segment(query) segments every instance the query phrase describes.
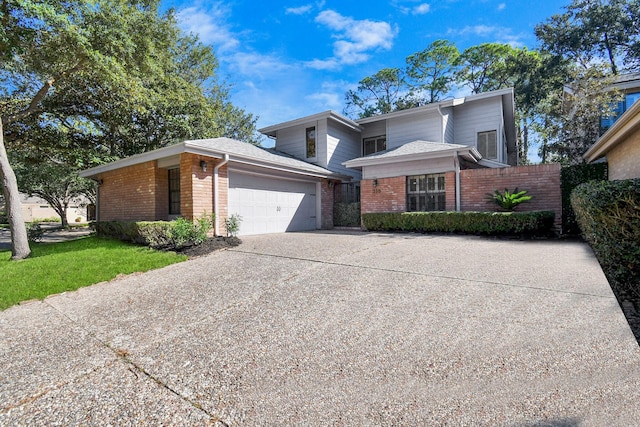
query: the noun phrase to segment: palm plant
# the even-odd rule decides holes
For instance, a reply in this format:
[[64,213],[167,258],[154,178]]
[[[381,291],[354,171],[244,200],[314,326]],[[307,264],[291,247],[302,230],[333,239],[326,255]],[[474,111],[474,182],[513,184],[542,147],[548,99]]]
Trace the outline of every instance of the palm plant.
[[487,199],[492,202],[498,205],[502,209],[506,211],[513,211],[516,206],[520,204],[528,201],[532,199],[532,196],[526,194],[527,190],[518,191],[517,186],[511,193],[506,187],[502,194],[498,189],[493,193],[487,193]]

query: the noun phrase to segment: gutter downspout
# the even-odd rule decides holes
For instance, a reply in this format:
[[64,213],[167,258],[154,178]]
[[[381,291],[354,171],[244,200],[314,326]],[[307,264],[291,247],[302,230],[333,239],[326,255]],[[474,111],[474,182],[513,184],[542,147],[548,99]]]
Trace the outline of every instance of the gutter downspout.
[[454,156],[455,174],[455,178],[456,200],[456,210],[458,213],[461,209],[461,198],[460,171],[460,167],[458,155],[458,152],[455,152]]
[[437,107],[437,111],[439,114],[441,118],[440,123],[441,132],[440,133],[441,141],[439,142],[443,143],[446,141],[444,141],[445,137],[444,120],[444,116],[441,110],[441,107],[438,103]]
[[215,218],[214,231],[216,235],[220,235],[219,232],[219,185],[218,187],[219,179],[219,169],[223,166],[228,163],[229,159],[229,155],[225,153],[222,162],[218,163],[214,168],[214,210]]

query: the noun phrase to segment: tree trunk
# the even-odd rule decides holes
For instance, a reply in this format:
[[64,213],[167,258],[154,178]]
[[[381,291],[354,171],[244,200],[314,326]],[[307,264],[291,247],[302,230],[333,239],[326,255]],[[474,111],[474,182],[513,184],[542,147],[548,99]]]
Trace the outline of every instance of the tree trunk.
[[3,182],[7,214],[11,235],[11,244],[12,260],[18,260],[27,258],[31,253],[29,245],[26,227],[23,217],[17,181],[13,170],[9,162],[7,153],[4,145],[2,121],[0,119],[0,175]]

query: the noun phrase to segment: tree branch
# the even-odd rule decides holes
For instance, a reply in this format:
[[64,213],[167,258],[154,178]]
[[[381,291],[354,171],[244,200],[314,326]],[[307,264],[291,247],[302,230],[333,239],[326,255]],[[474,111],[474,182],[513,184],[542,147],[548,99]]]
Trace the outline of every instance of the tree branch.
[[48,79],[33,97],[28,107],[14,114],[12,114],[2,117],[2,124],[7,125],[24,118],[38,111],[38,107],[40,103],[54,85],[56,83],[72,73],[76,72],[82,68],[84,60],[82,60],[72,68],[63,71],[55,75]]

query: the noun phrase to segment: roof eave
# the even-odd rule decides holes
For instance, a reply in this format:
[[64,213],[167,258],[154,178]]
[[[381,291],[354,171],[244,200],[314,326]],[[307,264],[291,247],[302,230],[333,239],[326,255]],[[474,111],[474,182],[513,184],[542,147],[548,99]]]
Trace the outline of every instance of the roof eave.
[[478,162],[482,157],[475,147],[470,146],[466,148],[451,148],[449,149],[416,154],[416,153],[390,157],[364,158],[355,159],[341,163],[346,167],[353,168],[360,168],[366,166],[385,164],[399,163],[408,161],[421,160],[426,160],[450,157],[452,154],[466,157],[469,161]]
[[259,129],[258,132],[270,137],[275,137],[278,130],[284,129],[323,119],[332,120],[354,130],[361,131],[363,128],[356,122],[332,110],[328,110],[323,112],[280,123]]

